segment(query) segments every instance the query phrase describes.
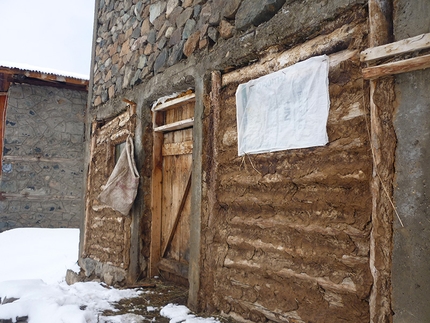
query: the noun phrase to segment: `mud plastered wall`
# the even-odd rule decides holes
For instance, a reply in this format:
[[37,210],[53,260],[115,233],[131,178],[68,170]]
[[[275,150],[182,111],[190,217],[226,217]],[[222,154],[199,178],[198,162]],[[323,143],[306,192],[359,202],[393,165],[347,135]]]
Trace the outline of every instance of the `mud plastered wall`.
[[130,264],[130,253],[131,217],[123,215],[119,212],[100,202],[98,197],[102,190],[102,186],[106,184],[114,168],[119,155],[118,146],[125,141],[128,135],[133,133],[135,125],[135,115],[131,116],[128,110],[106,124],[93,130],[91,146],[91,157],[87,182],[88,188],[88,193],[86,197],[86,208],[84,248],[80,264],[88,278],[95,275],[109,284],[123,282],[126,277],[126,272]]
[[[331,105],[328,123],[329,145],[320,147],[238,157],[235,94],[238,84],[230,83],[221,89],[218,111],[212,110],[213,120],[206,130],[214,136],[206,141],[208,151],[203,195],[207,195],[208,212],[203,219],[203,262],[201,299],[203,308],[220,311],[237,321],[250,322],[369,322],[369,299],[372,283],[369,265],[369,257],[372,202],[370,187],[372,164],[367,121],[368,116],[366,83],[362,80],[360,62],[357,56],[330,67],[329,86]],[[350,49],[359,49],[367,45],[364,37],[362,41],[351,45]]]
[[0,231],[20,227],[79,227],[80,220],[83,213],[83,159],[84,137],[84,114],[87,96],[87,92],[49,87],[21,84],[14,84],[9,88],[4,140],[3,165],[0,188],[5,199],[0,200]]

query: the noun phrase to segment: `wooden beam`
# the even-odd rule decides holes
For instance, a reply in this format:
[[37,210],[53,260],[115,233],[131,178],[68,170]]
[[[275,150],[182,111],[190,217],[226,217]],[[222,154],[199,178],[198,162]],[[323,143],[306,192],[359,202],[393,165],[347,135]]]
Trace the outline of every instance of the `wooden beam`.
[[[163,161],[162,150],[164,135],[162,132],[153,132],[153,153],[152,170],[151,209],[152,213],[151,230],[151,234],[149,274],[150,277],[158,275],[158,266],[161,256],[161,243],[162,199],[162,183],[163,179],[162,166]],[[153,112],[153,123],[156,123],[157,113]]]
[[186,119],[182,120],[172,123],[157,127],[154,130],[154,132],[165,132],[170,131],[183,129],[188,128],[193,126],[194,122],[194,118],[188,118],[190,119]]
[[426,33],[413,37],[402,40],[384,45],[376,47],[369,48],[360,53],[360,60],[363,62],[370,62],[379,59],[386,58],[392,56],[406,53],[420,50],[430,48],[430,33]]
[[163,144],[162,153],[163,156],[181,155],[190,154],[192,153],[193,145],[192,139],[191,141],[187,141],[175,143],[167,143]]
[[56,200],[79,200],[82,198],[78,196],[60,195],[51,195],[33,194],[35,195],[30,194],[10,193],[2,193],[2,197],[9,200],[24,200],[22,199],[31,200],[41,200],[45,201]]
[[191,168],[184,192],[182,196],[180,204],[177,212],[176,213],[174,222],[171,229],[167,240],[163,248],[162,249],[161,257],[164,257],[168,247],[172,240],[175,232],[179,223],[180,217],[184,208],[186,200],[188,196],[190,189],[191,185],[192,173],[192,166]]
[[260,61],[256,63],[222,75],[222,87],[232,83],[242,83],[247,81],[276,71],[317,55],[321,55],[330,51],[340,43],[348,44],[355,39],[360,37],[367,32],[367,24],[362,24],[354,26],[345,25],[326,35],[320,35],[304,43],[284,52],[280,53],[269,54]]
[[6,95],[2,95],[1,97],[0,95],[0,175],[2,172],[3,152],[4,139],[4,135],[5,129],[4,130],[6,118],[6,107],[7,97]]
[[[395,135],[392,129],[392,118],[382,120],[382,116],[386,115],[391,117],[394,104],[392,94],[394,90],[394,79],[387,78],[382,80],[371,80],[369,84],[370,132],[370,141],[373,160],[373,172],[370,184],[370,189],[372,196],[372,207],[371,220],[372,226],[369,244],[369,262],[370,272],[373,278],[373,284],[369,299],[370,323],[383,322],[392,322],[391,299],[391,263],[392,237],[392,224],[393,212],[388,203],[389,196],[384,195],[383,184],[392,189],[392,181],[394,174],[392,170],[394,165],[395,147],[391,143]],[[393,36],[393,0],[368,0],[369,12],[369,47],[375,47],[391,43]],[[382,179],[377,174],[383,174]]]
[[188,279],[188,265],[178,261],[162,258],[158,264],[157,264],[161,271],[162,270],[168,272],[186,279]]
[[192,93],[187,95],[168,101],[157,106],[152,110],[154,111],[163,111],[175,108],[184,105],[184,103],[188,103],[195,102],[195,93]]
[[430,55],[426,55],[418,57],[403,60],[366,68],[362,69],[363,77],[367,79],[373,80],[383,76],[392,75],[409,72],[423,69],[430,68]]
[[81,159],[77,159],[59,158],[47,158],[36,156],[14,156],[8,155],[3,157],[4,161],[17,162],[36,162],[57,163],[70,163],[75,164],[84,160]]

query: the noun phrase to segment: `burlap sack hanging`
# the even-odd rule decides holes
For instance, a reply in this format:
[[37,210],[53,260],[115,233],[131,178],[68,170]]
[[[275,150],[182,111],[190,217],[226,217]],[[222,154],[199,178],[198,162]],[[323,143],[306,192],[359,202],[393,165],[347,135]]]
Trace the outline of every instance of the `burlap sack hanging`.
[[126,147],[122,152],[114,169],[106,184],[102,186],[102,191],[98,197],[101,202],[124,215],[128,215],[136,196],[139,182],[139,175],[135,164],[134,155],[133,139],[129,136],[126,141]]

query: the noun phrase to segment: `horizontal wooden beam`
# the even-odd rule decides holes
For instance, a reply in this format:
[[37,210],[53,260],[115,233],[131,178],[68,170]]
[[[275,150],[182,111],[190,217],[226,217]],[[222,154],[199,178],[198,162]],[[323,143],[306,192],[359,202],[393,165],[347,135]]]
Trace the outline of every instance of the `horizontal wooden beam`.
[[[354,26],[345,25],[329,34],[318,36],[301,45],[296,46],[291,49],[281,53],[277,53],[269,54],[258,62],[222,75],[222,87],[226,86],[232,83],[242,83],[279,70],[314,56],[321,55],[330,51],[335,47],[342,43],[347,44],[359,37],[368,29],[367,24],[362,24]],[[330,69],[332,66],[333,53],[330,57]],[[355,53],[357,51],[347,51]]]
[[156,132],[164,132],[176,130],[183,129],[190,127],[192,127],[194,123],[194,118],[188,118],[190,119],[186,119],[182,120],[172,123],[157,127],[153,130]]
[[188,264],[182,263],[179,262],[171,259],[162,258],[159,263],[158,266],[159,269],[168,272],[186,279],[188,279]]
[[366,79],[374,79],[388,75],[392,75],[409,72],[429,68],[430,66],[430,55],[426,55],[418,57],[403,60],[366,68],[362,70],[363,77]]
[[0,197],[0,201],[3,197],[3,199],[12,200],[20,200],[24,199],[29,200],[41,200],[45,201],[58,200],[81,200],[81,197],[77,196],[61,195],[49,195],[33,194],[35,195],[30,194],[8,193],[1,193]]
[[187,95],[171,100],[161,104],[154,108],[153,111],[156,112],[168,110],[181,106],[185,103],[188,103],[195,102],[195,93],[192,93]]
[[46,158],[35,156],[14,156],[6,155],[2,157],[5,162],[37,162],[58,163],[73,163],[73,164],[84,161],[82,159],[78,159],[58,158]]
[[163,156],[181,155],[190,154],[192,153],[193,145],[193,141],[183,141],[185,142],[173,143],[167,143],[163,144],[162,153]]
[[406,53],[420,50],[430,48],[430,33],[426,33],[413,37],[402,40],[384,45],[376,47],[369,48],[360,53],[360,60],[363,62],[369,62],[380,59],[385,58],[392,56]]

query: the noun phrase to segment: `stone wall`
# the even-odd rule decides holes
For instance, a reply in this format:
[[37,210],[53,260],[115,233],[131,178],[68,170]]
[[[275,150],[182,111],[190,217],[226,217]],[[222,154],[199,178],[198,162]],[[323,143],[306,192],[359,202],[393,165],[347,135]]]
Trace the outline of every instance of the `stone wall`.
[[8,95],[3,157],[3,165],[0,189],[3,198],[0,202],[0,231],[20,227],[79,227],[80,220],[83,213],[83,176],[84,116],[87,92],[59,88],[21,84],[12,84],[9,90]]
[[99,0],[98,23],[95,52],[93,99],[94,106],[98,106],[112,98],[118,93],[158,74],[167,68],[190,56],[196,51],[207,52],[213,49],[214,44],[224,39],[228,39],[268,20],[279,10],[286,1],[284,0],[259,1],[258,5],[254,1],[228,0],[163,0],[159,1],[135,0],[116,1],[112,0]]

